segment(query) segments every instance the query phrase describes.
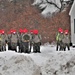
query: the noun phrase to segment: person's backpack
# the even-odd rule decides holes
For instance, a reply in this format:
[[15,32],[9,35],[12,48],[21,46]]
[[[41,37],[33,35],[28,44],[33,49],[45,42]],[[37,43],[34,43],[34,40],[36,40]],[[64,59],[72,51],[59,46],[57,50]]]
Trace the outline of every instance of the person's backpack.
[[29,40],[30,38],[31,37],[27,34],[23,35],[23,37],[24,40]]

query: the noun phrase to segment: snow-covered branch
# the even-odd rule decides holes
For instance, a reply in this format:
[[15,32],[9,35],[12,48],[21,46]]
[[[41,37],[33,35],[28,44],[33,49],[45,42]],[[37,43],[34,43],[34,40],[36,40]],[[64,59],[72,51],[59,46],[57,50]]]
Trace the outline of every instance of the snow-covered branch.
[[53,5],[59,9],[61,9],[57,4],[51,1],[50,3],[48,0],[46,0],[47,2],[48,3]]
[[[72,0],[34,0],[34,1],[33,5],[37,5],[41,10],[42,12],[40,13],[46,17],[48,16],[52,16],[55,12],[55,14],[60,11],[60,13],[63,9],[64,11],[64,8],[68,5],[74,1]],[[43,10],[42,11],[42,9],[43,9]]]

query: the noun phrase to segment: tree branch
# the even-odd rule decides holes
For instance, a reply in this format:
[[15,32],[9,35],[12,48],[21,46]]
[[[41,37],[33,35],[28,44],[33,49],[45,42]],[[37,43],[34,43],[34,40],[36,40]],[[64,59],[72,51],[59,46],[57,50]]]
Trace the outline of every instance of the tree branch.
[[51,2],[50,2],[47,0],[46,0],[47,2],[48,3],[54,5],[56,7],[60,10],[62,9],[58,7],[55,3]]

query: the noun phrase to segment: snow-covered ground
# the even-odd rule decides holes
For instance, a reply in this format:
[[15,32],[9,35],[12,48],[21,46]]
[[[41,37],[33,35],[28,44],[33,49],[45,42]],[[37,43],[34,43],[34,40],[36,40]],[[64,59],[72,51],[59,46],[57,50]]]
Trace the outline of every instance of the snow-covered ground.
[[[70,47],[70,51],[66,50],[67,51],[56,51],[56,46],[54,45],[44,44],[46,45],[42,45],[41,48],[41,53],[35,53],[31,52],[30,54],[24,53],[18,53],[10,50],[8,51],[0,52],[0,75],[75,75],[75,48]],[[33,49],[32,50],[33,52]]]

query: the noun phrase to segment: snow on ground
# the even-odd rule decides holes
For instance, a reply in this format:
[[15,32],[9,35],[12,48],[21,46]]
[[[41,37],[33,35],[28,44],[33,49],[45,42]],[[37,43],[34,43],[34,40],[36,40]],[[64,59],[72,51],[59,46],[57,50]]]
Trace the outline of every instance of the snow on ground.
[[21,54],[19,54],[15,52],[9,51],[5,51],[7,52],[1,52],[0,55],[0,75],[35,75],[37,72],[37,75],[40,75],[41,71],[40,73],[40,69],[29,56],[25,56]]
[[[0,75],[75,75],[75,48],[70,47],[70,51],[66,50],[67,51],[58,51],[54,50],[56,49],[56,46],[54,45],[44,44],[46,45],[42,45],[41,48],[41,53],[35,53],[31,52],[30,54],[24,53],[17,53],[13,51],[9,50],[11,51],[8,51],[0,52]],[[33,52],[33,49],[32,50]]]

